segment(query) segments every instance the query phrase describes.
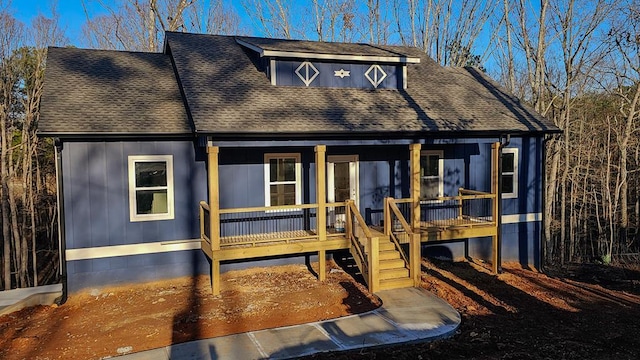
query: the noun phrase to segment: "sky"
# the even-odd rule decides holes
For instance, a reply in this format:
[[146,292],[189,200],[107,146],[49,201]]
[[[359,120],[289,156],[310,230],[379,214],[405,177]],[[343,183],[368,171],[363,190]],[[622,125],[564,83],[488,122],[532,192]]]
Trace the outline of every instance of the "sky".
[[[86,15],[83,6],[83,0],[4,0],[9,2],[12,15],[28,26],[33,18],[41,14],[51,18],[51,8],[52,4],[56,5],[58,14],[60,15],[60,26],[65,28],[65,33],[71,44],[81,47],[83,45],[82,34],[82,27],[86,20]],[[86,0],[84,2],[88,7],[88,11],[93,15],[99,15],[105,11],[96,1]],[[113,0],[101,0],[106,5],[113,4]],[[235,7],[241,17],[243,12],[235,5]]]
[[[57,3],[57,11],[60,16],[61,24],[66,30],[66,34],[72,44],[80,44],[82,25],[85,21],[86,17],[82,5],[82,0],[59,0]],[[33,18],[40,14],[51,17],[51,4],[56,3],[49,0],[10,0],[12,12],[15,17],[28,26]]]

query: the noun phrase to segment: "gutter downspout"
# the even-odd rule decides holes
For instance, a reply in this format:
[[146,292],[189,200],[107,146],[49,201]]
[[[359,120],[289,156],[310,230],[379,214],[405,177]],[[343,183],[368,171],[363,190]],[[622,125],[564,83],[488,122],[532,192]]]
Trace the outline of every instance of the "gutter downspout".
[[63,198],[64,200],[62,162],[62,152],[63,144],[61,139],[55,137],[54,141],[55,159],[55,166],[57,190],[58,229],[59,251],[59,257],[60,273],[62,285],[62,295],[55,300],[55,304],[62,305],[67,301],[68,297],[67,271],[66,262],[66,247],[64,207]]
[[497,211],[498,215],[497,219],[497,232],[498,252],[497,256],[498,262],[498,273],[502,272],[501,266],[502,262],[502,234],[501,236],[502,228],[502,168],[503,148],[510,144],[511,134],[500,135],[500,145],[498,151],[498,178],[497,201]]

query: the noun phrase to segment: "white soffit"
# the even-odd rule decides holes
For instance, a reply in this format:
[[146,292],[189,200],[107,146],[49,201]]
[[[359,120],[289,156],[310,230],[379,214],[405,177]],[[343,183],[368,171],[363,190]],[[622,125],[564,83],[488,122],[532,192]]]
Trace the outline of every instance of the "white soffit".
[[236,38],[237,43],[258,53],[262,57],[273,57],[309,59],[318,60],[331,60],[344,61],[367,62],[401,63],[403,64],[410,63],[420,63],[420,58],[400,55],[396,56],[385,56],[363,55],[328,54],[324,53],[298,52],[267,50],[243,40]]

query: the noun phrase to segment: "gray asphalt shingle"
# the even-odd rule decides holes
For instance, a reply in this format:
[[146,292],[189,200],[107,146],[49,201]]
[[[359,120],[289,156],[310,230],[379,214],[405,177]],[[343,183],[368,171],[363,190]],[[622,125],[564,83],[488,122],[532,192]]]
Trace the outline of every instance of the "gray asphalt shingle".
[[[265,134],[298,133],[337,133],[352,132],[375,133],[422,133],[467,131],[472,132],[535,132],[558,131],[553,124],[508,94],[481,72],[471,68],[450,68],[442,67],[414,48],[379,46],[380,50],[421,57],[420,64],[408,64],[408,90],[367,90],[359,89],[274,86],[248,55],[251,51],[237,44],[234,37],[177,33],[167,33],[167,43],[171,51],[197,131],[201,133],[222,134],[226,133]],[[328,52],[327,44],[317,43],[317,48],[309,48],[309,42],[301,42],[309,51]],[[280,40],[274,49],[287,49]],[[347,44],[338,44],[342,48]]]
[[[238,44],[237,37],[167,32],[166,37],[167,54],[55,48],[49,50],[41,109],[40,134],[54,136],[70,134],[188,134],[194,131],[200,134],[254,135],[319,134],[407,134],[427,136],[453,134],[462,131],[469,133],[495,133],[558,132],[558,127],[509,94],[476,68],[443,68],[416,48],[266,39],[243,37],[239,39],[264,49],[305,52],[384,56],[399,54],[420,58],[420,64],[408,64],[408,89],[400,90],[273,86],[262,69],[258,55]],[[190,112],[192,124],[185,108]],[[183,98],[178,83],[182,86]]]
[[193,133],[174,73],[169,56],[165,54],[81,49],[73,48],[49,48],[48,53],[44,87],[40,110],[39,134],[184,134]]

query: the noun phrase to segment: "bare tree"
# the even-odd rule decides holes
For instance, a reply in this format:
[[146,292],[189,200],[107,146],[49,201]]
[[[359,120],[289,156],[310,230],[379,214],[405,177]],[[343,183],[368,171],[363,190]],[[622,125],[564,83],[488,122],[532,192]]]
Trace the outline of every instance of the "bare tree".
[[[112,49],[158,51],[160,45],[159,40],[165,31],[187,30],[186,24],[191,24],[191,21],[185,22],[185,14],[192,13],[188,11],[197,0],[117,0],[113,5],[103,0],[82,0],[87,20],[83,29],[84,35],[90,46],[106,49]],[[97,5],[106,11],[107,15],[94,16],[89,12],[89,3]]]
[[234,9],[228,6],[221,0],[211,0],[207,3],[203,1],[195,2],[192,6],[188,7],[184,26],[187,30],[197,32],[195,33],[222,34],[229,35],[246,33],[247,31],[241,28],[239,16]]
[[394,0],[393,5],[393,18],[402,44],[420,47],[440,64],[454,66],[479,65],[489,54],[492,40],[490,37],[484,45],[485,51],[478,55],[473,54],[483,31],[486,27],[495,10],[495,0],[473,0],[460,2],[452,0],[413,0],[406,2]]
[[18,73],[13,58],[15,51],[22,45],[23,35],[23,26],[5,10],[0,10],[0,81],[0,132],[0,210],[2,214],[3,259],[3,268],[2,277],[4,289],[11,289],[12,240],[15,234],[12,234],[14,214],[11,208],[9,196],[11,192],[9,185],[11,171],[10,160],[13,152],[11,141],[14,129],[14,121],[13,116],[17,101],[14,91],[18,81]]
[[42,233],[50,233],[55,224],[51,221],[55,216],[53,196],[46,196],[52,186],[45,186],[47,173],[41,171],[42,148],[36,135],[47,45],[61,45],[64,40],[54,8],[52,18],[36,17],[28,30],[6,11],[0,11],[0,187],[2,222],[3,251],[2,260],[2,283],[4,288],[8,289],[14,286],[25,287],[39,284],[38,249],[44,247],[46,243],[54,240],[53,235],[42,242],[38,241]]
[[[243,6],[248,14],[253,18],[262,29],[267,37],[272,37],[290,39],[292,38],[294,25],[291,14],[292,8],[295,13],[303,13],[293,6],[295,2],[288,0],[243,0]],[[300,26],[298,30],[303,29]]]
[[318,41],[349,41],[353,40],[354,32],[354,19],[356,15],[356,7],[355,0],[312,0],[311,4],[312,8],[313,20],[308,23],[313,24],[313,28],[310,32],[316,36]]

